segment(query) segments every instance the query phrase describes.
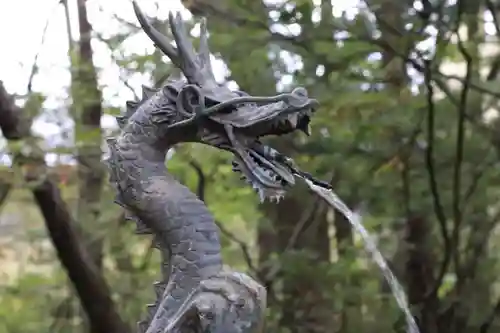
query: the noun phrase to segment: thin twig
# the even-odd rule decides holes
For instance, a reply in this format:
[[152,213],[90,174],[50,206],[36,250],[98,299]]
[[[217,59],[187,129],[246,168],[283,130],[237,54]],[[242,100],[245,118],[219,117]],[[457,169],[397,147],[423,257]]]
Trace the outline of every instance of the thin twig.
[[436,280],[436,284],[432,291],[428,296],[432,296],[436,293],[447,270],[451,256],[451,245],[447,225],[447,219],[441,201],[436,178],[433,153],[434,147],[435,114],[433,97],[434,93],[432,82],[432,74],[431,72],[432,60],[427,61],[425,76],[425,84],[427,88],[427,145],[425,161],[429,178],[429,184],[433,199],[434,211],[439,223],[441,234],[444,244],[444,257]]
[[[99,33],[94,31],[94,33],[98,40],[99,40],[105,44],[108,48],[110,52],[111,59],[118,65],[118,59],[114,52],[108,44],[105,38]],[[120,69],[119,74],[119,78],[126,88],[127,88],[133,93],[135,100],[139,100],[141,99],[139,95],[137,94],[135,90],[128,81],[127,79],[122,76],[122,73]]]
[[[141,31],[141,30],[140,26],[137,25],[132,22],[126,20],[120,17],[115,13],[111,13],[112,18],[116,20],[120,23],[130,28],[135,32],[136,31]],[[106,12],[102,6],[103,5],[99,5],[98,7],[100,12]]]
[[[464,156],[465,117],[468,104],[468,96],[472,72],[472,57],[466,49],[461,38],[457,28],[456,33],[458,40],[458,48],[463,57],[466,62],[466,73],[465,78],[461,92],[458,113],[455,161],[453,175],[453,195],[452,204],[454,227],[452,234],[452,243],[454,255],[455,268],[458,270],[460,266],[459,260],[460,261],[458,248],[460,239],[459,239],[462,216],[460,207],[461,203],[461,186],[462,176],[461,174]],[[464,10],[465,2],[464,0],[460,0],[458,6],[458,16],[457,21],[461,23],[461,18]]]
[[[197,11],[206,15],[212,15],[236,26],[245,26],[265,30],[269,35],[269,40],[272,42],[284,43],[300,49],[307,54],[310,54],[311,50],[305,41],[309,40],[303,36],[284,35],[277,32],[268,31],[268,23],[251,18],[252,16],[245,17],[242,15],[236,16],[235,13],[227,12],[218,8],[214,5],[203,1],[191,1],[192,8],[188,9]],[[403,52],[399,51],[384,41],[379,39],[374,39],[370,34],[354,34],[351,38],[343,39],[344,44],[350,40],[357,42],[364,41],[376,46],[389,53],[402,59],[405,63],[409,64],[416,70],[424,75],[429,70],[425,64],[423,65]],[[454,75],[444,74],[437,69],[431,68],[433,79],[455,80],[464,85],[464,78]],[[473,82],[469,82],[470,89],[496,97],[500,99],[500,92],[494,91]],[[425,59],[425,55],[420,51],[414,48],[413,52],[418,56],[419,60]],[[345,25],[335,22],[335,29],[344,30],[349,30]],[[325,42],[331,43],[331,39]],[[316,42],[321,42],[321,40],[316,40]]]
[[493,168],[497,161],[492,161],[494,162],[489,161],[488,163],[482,163],[485,165],[475,168],[472,172],[471,181],[464,194],[462,204],[462,213],[464,212],[470,200],[475,192],[477,188],[479,183],[486,173],[486,171],[490,171],[492,166]]
[[55,12],[57,8],[61,3],[61,0],[58,0],[54,7],[47,18],[45,24],[42,34],[41,42],[38,50],[34,58],[29,77],[27,87],[27,92],[29,95],[32,91],[32,83],[37,71],[37,65],[39,56],[44,44],[45,44],[45,40],[50,21]]

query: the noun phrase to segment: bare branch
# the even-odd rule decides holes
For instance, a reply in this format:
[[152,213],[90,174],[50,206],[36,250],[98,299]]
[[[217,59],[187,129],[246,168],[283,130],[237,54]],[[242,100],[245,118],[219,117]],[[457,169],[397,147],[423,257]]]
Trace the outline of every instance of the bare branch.
[[462,212],[465,211],[470,200],[476,191],[479,183],[488,170],[493,167],[497,162],[496,160],[493,162],[490,161],[486,163],[483,163],[473,170],[471,176],[471,181],[464,194],[462,206]]
[[433,153],[434,145],[434,121],[435,115],[433,95],[434,95],[434,90],[432,84],[432,75],[431,71],[432,61],[427,61],[425,76],[425,82],[427,89],[427,106],[428,110],[427,125],[427,143],[426,156],[425,160],[429,177],[429,185],[431,190],[435,214],[439,223],[441,234],[444,244],[444,256],[434,289],[429,296],[433,295],[437,291],[446,272],[451,258],[451,244],[448,232],[447,223],[447,219],[441,201],[436,178]]
[[32,83],[37,71],[37,65],[40,52],[45,42],[45,40],[50,20],[58,6],[62,3],[58,0],[46,21],[45,24],[44,28],[42,32],[42,36],[40,46],[34,58],[30,73],[27,86],[27,92],[28,94],[32,92]]
[[[118,59],[109,45],[107,40],[100,33],[96,32],[94,32],[98,40],[99,40],[107,45],[109,49],[112,61],[113,60],[118,66]],[[131,85],[126,78],[123,77],[121,71],[119,71],[119,78],[122,83],[133,93],[135,100],[139,100],[141,99],[134,89]]]
[[[322,201],[317,197],[310,207],[310,209],[305,212],[295,226],[285,248],[282,252],[285,253],[289,251],[294,247],[298,240],[300,235],[304,231],[306,226],[312,219],[314,215],[319,209],[319,208],[322,203]],[[275,279],[282,270],[282,266],[280,261],[277,261],[275,265],[269,269],[265,277],[266,284]],[[264,266],[261,270],[265,268]]]
[[[460,224],[461,226],[462,216],[460,207],[461,203],[461,184],[462,178],[461,174],[464,156],[465,119],[468,103],[468,95],[470,87],[470,83],[472,74],[472,66],[473,64],[472,57],[466,49],[458,31],[459,23],[456,30],[456,34],[458,39],[458,48],[466,63],[466,73],[461,92],[459,106],[458,110],[457,131],[455,160],[453,176],[453,194],[452,203],[454,226],[452,237],[455,267],[458,270],[460,266],[459,259],[459,252],[458,250],[459,244]],[[457,21],[460,22],[464,12],[465,1],[461,0],[458,4],[458,16]]]

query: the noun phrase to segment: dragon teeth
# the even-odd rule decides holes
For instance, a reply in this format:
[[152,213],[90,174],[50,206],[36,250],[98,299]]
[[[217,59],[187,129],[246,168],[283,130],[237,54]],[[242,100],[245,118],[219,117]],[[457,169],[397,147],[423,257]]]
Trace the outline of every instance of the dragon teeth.
[[299,120],[298,116],[299,116],[297,113],[290,115],[288,120],[293,128],[296,128],[298,123],[298,118]]
[[271,196],[270,198],[270,202],[277,203],[279,203],[280,199],[281,199],[279,195],[275,195],[277,196]]
[[258,191],[260,201],[262,204],[265,200],[265,195],[263,190],[259,188]]

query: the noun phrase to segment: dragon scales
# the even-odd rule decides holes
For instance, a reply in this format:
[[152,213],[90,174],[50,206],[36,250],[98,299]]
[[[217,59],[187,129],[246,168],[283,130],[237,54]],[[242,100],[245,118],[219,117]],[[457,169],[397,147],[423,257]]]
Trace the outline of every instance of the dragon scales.
[[272,148],[261,143],[260,138],[271,135],[281,135],[301,130],[308,134],[310,117],[317,104],[316,100],[308,98],[306,90],[299,87],[291,92],[269,97],[255,97],[239,91],[232,91],[216,82],[211,68],[205,19],[201,24],[200,46],[197,52],[193,48],[180,15],[169,15],[169,22],[175,44],[151,25],[136,3],[133,2],[134,11],[144,31],[154,43],[183,73],[182,77],[171,76],[160,89],[144,88],[142,100],[138,102],[127,102],[126,113],[117,118],[121,131],[117,137],[108,139],[110,180],[117,190],[116,202],[124,208],[127,218],[136,222],[138,234],[153,234],[157,245],[164,258],[163,279],[155,284],[157,298],[154,304],[148,305],[148,317],[139,323],[139,333],[201,332],[222,333],[250,333],[263,331],[266,291],[261,285],[247,275],[223,269],[219,236],[214,219],[202,200],[168,174],[165,165],[167,151],[176,144],[187,142],[199,142],[234,154],[233,171],[241,173],[262,199],[279,200],[295,181],[289,159]]

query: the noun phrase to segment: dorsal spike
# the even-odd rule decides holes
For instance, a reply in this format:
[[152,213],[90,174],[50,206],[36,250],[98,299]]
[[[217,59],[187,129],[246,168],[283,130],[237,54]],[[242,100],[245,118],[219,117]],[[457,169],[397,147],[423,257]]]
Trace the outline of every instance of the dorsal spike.
[[147,314],[149,323],[153,318],[156,313],[157,309],[157,305],[155,304],[148,304],[147,307]]
[[157,91],[156,89],[149,87],[143,85],[142,88],[142,101],[144,101],[152,97]]
[[128,119],[124,116],[116,116],[115,118],[120,129],[123,129],[127,123],[128,121]]
[[124,116],[127,118],[128,118],[136,111],[138,106],[139,106],[139,102],[133,101],[127,101],[126,104],[126,112]]
[[163,297],[164,292],[166,288],[166,283],[158,281],[153,284],[157,300],[161,300]]
[[149,323],[146,321],[139,321],[137,324],[137,329],[138,333],[146,333],[147,330],[149,326]]
[[[110,137],[111,138],[106,138],[106,142],[108,146],[109,151],[109,155],[104,162],[108,167],[113,165],[115,163],[113,158],[114,158],[115,151],[116,147],[115,146],[116,142],[116,138]],[[109,176],[109,180],[116,188],[116,181],[118,180],[115,173],[110,171]]]

